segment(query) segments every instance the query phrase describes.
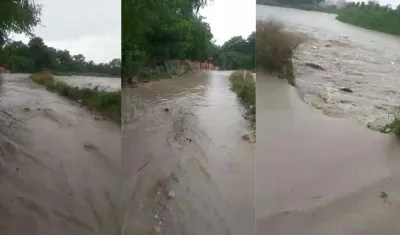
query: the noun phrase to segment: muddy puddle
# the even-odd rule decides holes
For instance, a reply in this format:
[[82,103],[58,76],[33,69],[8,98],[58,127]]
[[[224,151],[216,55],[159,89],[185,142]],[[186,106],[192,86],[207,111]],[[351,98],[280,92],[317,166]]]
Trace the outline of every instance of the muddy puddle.
[[127,206],[124,217],[124,234],[162,234],[187,235],[222,234],[231,235],[254,234],[254,144],[242,139],[242,135],[252,133],[251,125],[244,117],[245,111],[229,88],[229,72],[212,71],[193,74],[178,78],[143,84],[138,88],[123,89],[123,129],[122,140],[124,184],[124,202]]
[[0,88],[0,230],[0,234],[26,235],[81,234],[118,234],[120,230],[120,223],[118,198],[120,162],[120,129],[113,124],[95,120],[93,115],[73,103],[47,91],[42,87],[31,82],[27,74],[4,74]]
[[84,87],[93,89],[96,88],[100,90],[111,91],[117,91],[121,89],[121,78],[102,77],[80,76],[57,76],[56,78],[63,81],[72,86]]
[[[334,14],[304,11],[274,7],[257,6],[257,19],[276,19],[286,24],[290,30],[305,33],[309,39],[297,49],[294,62],[296,70],[297,82],[303,99],[311,106],[327,115],[335,117],[349,117],[356,120],[363,125],[367,125],[374,129],[378,129],[387,123],[394,106],[400,105],[400,37],[385,34],[360,28],[337,21]],[[320,65],[325,70],[317,70],[303,65],[310,62]],[[342,92],[340,88],[350,88],[352,92]]]
[[[363,126],[370,122],[377,126],[388,114],[392,106],[399,103],[399,68],[390,62],[398,63],[399,43],[398,38],[350,26],[335,21],[335,15],[280,8],[257,6],[257,18],[262,19],[272,18],[280,19],[293,29],[309,34],[309,40],[297,51],[295,63],[298,89],[291,87],[284,81],[268,75],[257,74],[257,128],[256,165],[256,213],[258,234],[316,234],[344,234],[348,235],[361,234],[396,234],[400,229],[397,219],[400,215],[400,143],[394,136],[373,131]],[[326,70],[315,70],[304,65],[307,61],[321,65]],[[344,87],[350,88],[353,92],[343,92],[338,89]]]

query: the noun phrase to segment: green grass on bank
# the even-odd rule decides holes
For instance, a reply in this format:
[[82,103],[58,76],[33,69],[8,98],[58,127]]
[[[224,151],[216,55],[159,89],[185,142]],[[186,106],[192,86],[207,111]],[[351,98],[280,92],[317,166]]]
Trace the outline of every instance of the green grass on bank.
[[354,25],[360,27],[377,31],[396,35],[400,35],[400,16],[399,12],[386,10],[381,10],[373,8],[345,8],[339,11],[336,19],[342,22]]
[[47,90],[54,92],[62,96],[78,102],[85,106],[89,109],[94,111],[120,125],[121,121],[121,96],[120,91],[112,92],[107,91],[103,91],[96,89],[73,87],[62,81],[58,81],[54,78],[52,74],[48,72],[41,72],[39,73],[33,74],[29,77],[36,83],[45,86]]
[[388,124],[384,127],[382,128],[382,132],[388,132],[387,129],[388,131],[393,133],[399,137],[400,137],[400,107],[396,107],[393,112],[393,118],[392,122]]
[[244,71],[239,70],[232,73],[229,78],[231,86],[231,90],[236,93],[238,97],[248,110],[250,114],[254,115],[256,111],[255,105],[256,103],[256,87],[254,79],[253,81],[253,76],[251,72],[247,72],[246,77],[245,79],[244,76]]

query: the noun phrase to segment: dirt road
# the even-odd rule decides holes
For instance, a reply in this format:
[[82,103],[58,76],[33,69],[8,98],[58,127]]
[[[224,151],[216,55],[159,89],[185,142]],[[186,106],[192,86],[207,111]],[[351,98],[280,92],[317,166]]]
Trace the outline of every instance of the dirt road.
[[120,146],[121,137],[119,127],[110,123],[94,120],[94,116],[75,104],[47,91],[41,87],[31,82],[26,74],[4,74],[0,92],[0,227],[0,235],[62,235],[119,234],[118,201],[119,176],[121,151]]

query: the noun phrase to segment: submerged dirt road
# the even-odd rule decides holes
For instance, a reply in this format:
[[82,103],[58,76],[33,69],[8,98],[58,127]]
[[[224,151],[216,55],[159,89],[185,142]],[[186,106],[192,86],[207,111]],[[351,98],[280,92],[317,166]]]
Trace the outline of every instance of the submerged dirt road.
[[212,71],[201,72],[187,76],[150,83],[139,88],[127,89],[123,90],[123,105],[124,125],[122,135],[124,186],[124,205],[127,205],[124,218],[124,234],[134,234],[149,235],[153,234],[174,235],[233,235],[254,234],[254,144],[242,139],[243,134],[251,132],[250,124],[243,116],[245,111],[229,88],[229,76],[231,72]]
[[110,123],[94,120],[93,115],[72,103],[54,94],[31,82],[26,74],[4,74],[0,94],[0,235],[62,235],[119,234],[118,203],[120,160],[120,130],[118,126]]
[[400,216],[400,144],[394,136],[378,133],[361,126],[354,120],[328,117],[314,110],[301,100],[297,91],[283,80],[258,74],[257,87],[257,122],[256,171],[256,210],[258,234],[284,235],[288,234],[327,235],[341,234],[345,235],[366,234],[393,235],[400,231],[398,220]]

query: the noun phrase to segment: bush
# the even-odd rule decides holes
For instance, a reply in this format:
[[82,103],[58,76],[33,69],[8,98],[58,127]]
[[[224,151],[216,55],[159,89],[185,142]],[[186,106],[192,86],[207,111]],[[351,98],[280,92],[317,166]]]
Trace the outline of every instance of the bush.
[[396,107],[393,112],[393,121],[385,126],[382,130],[382,132],[389,132],[387,131],[388,129],[390,133],[391,132],[400,137],[400,107]]
[[290,32],[284,30],[284,26],[282,23],[275,21],[257,21],[256,26],[256,60],[257,68],[265,69],[269,71],[276,72],[280,72],[284,66],[284,62],[292,59],[293,51],[306,39],[298,34]]
[[255,106],[256,102],[256,88],[254,79],[252,73],[248,71],[245,78],[244,77],[244,71],[235,71],[229,77],[231,85],[231,90],[236,93],[238,97],[241,101],[248,109],[248,110],[251,114],[255,114],[256,110]]
[[47,72],[39,72],[41,73],[32,74],[30,77],[34,82],[39,84],[45,86],[47,90],[54,92],[62,96],[81,103],[90,109],[95,111],[102,115],[119,124],[120,124],[121,120],[121,98],[120,91],[113,92],[98,90],[97,86],[95,89],[85,88],[73,87],[62,81],[58,81],[53,77],[51,73]]

